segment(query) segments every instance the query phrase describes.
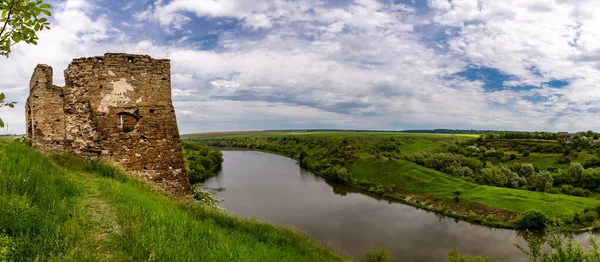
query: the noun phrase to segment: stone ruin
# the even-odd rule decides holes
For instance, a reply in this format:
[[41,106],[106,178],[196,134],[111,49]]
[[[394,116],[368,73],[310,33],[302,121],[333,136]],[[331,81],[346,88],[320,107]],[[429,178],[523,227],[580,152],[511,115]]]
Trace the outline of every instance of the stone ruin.
[[155,182],[172,194],[179,195],[189,194],[191,190],[185,166],[177,123],[171,95],[170,61],[165,59],[153,59],[146,55],[138,55],[109,53],[102,56],[74,59],[65,71],[65,87],[54,86],[52,80],[53,72],[50,66],[40,64],[35,68],[30,83],[30,93],[26,105],[26,129],[33,146],[41,151],[71,153],[90,158],[108,159],[116,162],[143,179]]

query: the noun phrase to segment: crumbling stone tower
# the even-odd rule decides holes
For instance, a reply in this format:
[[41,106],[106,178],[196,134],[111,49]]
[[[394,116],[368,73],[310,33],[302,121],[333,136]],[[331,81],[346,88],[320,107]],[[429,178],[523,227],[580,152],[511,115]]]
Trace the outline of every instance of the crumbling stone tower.
[[176,119],[171,97],[170,72],[170,60],[154,59],[146,55],[139,55],[108,53],[103,56],[74,59],[65,72],[65,87],[52,86],[52,68],[46,65],[38,65],[35,69],[30,82],[30,92],[26,106],[26,116],[27,134],[35,148],[48,152],[66,152],[88,157],[110,159],[119,163],[127,169],[145,179],[158,183],[173,194],[181,195],[190,193],[190,185],[185,166]]

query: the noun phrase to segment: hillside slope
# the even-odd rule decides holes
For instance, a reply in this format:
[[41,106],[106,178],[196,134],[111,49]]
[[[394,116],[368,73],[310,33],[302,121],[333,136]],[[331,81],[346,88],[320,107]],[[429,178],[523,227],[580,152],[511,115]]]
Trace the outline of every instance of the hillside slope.
[[54,261],[156,260],[161,261],[342,261],[346,259],[330,251],[302,234],[290,229],[277,227],[267,223],[239,218],[202,205],[195,201],[172,199],[139,182],[129,178],[122,172],[104,163],[88,161],[69,155],[43,155],[28,147],[15,143],[0,142],[0,261],[29,261],[33,260]]

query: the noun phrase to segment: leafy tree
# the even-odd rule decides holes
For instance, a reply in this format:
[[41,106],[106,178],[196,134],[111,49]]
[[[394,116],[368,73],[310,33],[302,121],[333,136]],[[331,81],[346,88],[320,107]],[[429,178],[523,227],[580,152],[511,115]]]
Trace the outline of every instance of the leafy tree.
[[[11,47],[20,42],[36,45],[38,38],[36,32],[50,29],[46,16],[51,16],[50,10],[51,5],[43,2],[43,0],[37,0],[33,1],[25,0],[4,0],[0,2],[0,56],[4,56],[8,57],[11,51]],[[4,103],[5,95],[0,92],[0,108],[5,106],[13,108],[16,102]],[[0,118],[0,128],[4,127],[4,122]]]
[[600,187],[600,168],[588,168],[583,171],[581,178],[581,183],[583,187],[588,189],[595,190]]
[[46,16],[51,16],[50,9],[51,5],[43,2],[43,0],[4,0],[0,2],[0,56],[8,56],[11,51],[11,47],[19,42],[23,42],[36,45],[38,39],[36,32],[46,29],[50,29]]
[[543,170],[539,172],[536,172],[533,176],[528,179],[530,189],[534,189],[540,191],[544,191],[547,189],[551,188],[553,184],[553,177],[551,173],[545,170]]
[[581,180],[581,176],[582,176],[584,170],[583,166],[579,163],[574,162],[570,164],[566,171],[567,178],[571,185],[578,186]]
[[531,176],[535,173],[535,167],[530,163],[525,163],[527,164],[522,164],[518,171],[519,175],[525,178],[529,178]]
[[[0,93],[0,108],[5,107],[15,108],[14,107],[14,105],[17,103],[15,102],[4,103],[5,97],[6,96],[2,93]],[[0,117],[0,128],[2,128],[4,127],[4,123]]]

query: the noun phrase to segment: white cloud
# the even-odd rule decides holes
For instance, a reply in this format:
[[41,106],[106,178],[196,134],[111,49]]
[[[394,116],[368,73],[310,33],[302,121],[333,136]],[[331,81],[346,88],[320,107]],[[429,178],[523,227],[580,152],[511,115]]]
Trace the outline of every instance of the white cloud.
[[[597,3],[586,1],[507,1],[429,0],[432,13],[422,14],[409,6],[393,4],[386,1],[362,0],[343,5],[329,5],[327,1],[311,0],[290,1],[278,0],[259,1],[227,0],[194,1],[188,0],[157,1],[132,17],[139,21],[155,21],[169,34],[195,30],[196,17],[208,18],[216,23],[222,19],[237,19],[243,25],[230,31],[214,31],[218,38],[217,48],[208,49],[189,44],[196,36],[188,33],[170,40],[171,46],[152,39],[131,39],[127,33],[112,29],[114,23],[138,31],[134,21],[113,21],[90,1],[70,0],[56,7],[51,31],[40,33],[40,46],[17,45],[10,59],[0,59],[0,90],[21,102],[16,110],[0,109],[1,117],[22,132],[24,124],[23,106],[31,73],[38,62],[54,66],[56,83],[62,84],[62,72],[72,58],[114,52],[146,53],[154,57],[171,59],[173,94],[181,132],[311,127],[395,129],[410,127],[428,127],[569,130],[594,128],[594,110],[599,110],[600,94],[597,90],[599,80],[600,44],[599,17],[589,10],[598,9]],[[469,64],[494,68],[516,77],[505,83],[509,88],[499,92],[486,92],[482,82],[456,78],[452,75],[463,70]],[[509,86],[538,85],[553,79],[567,79],[570,85],[560,89],[547,86],[541,89],[517,90]],[[421,26],[435,27],[447,34],[436,42],[424,41]]]

